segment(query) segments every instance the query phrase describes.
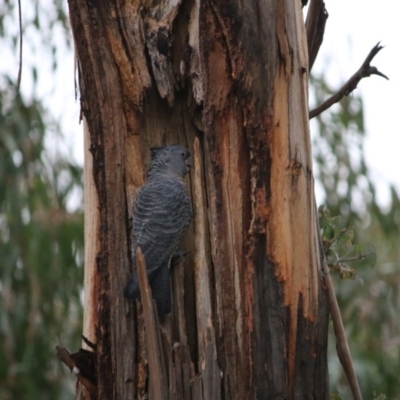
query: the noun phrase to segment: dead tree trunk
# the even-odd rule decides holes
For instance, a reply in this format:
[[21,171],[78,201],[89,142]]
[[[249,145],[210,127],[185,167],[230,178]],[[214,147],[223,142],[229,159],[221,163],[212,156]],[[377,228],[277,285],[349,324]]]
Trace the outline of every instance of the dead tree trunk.
[[82,113],[88,125],[87,168],[93,168],[94,185],[85,188],[90,192],[86,205],[86,302],[84,332],[97,346],[98,399],[143,399],[151,392],[141,308],[123,298],[123,290],[130,273],[130,220],[135,192],[142,183],[149,163],[149,146],[176,143],[187,145],[195,156],[195,167],[190,176],[195,219],[184,241],[188,254],[184,263],[173,270],[173,313],[161,331],[162,362],[167,372],[165,399],[327,399],[327,294],[321,283],[320,251],[315,210],[308,117],[308,63],[307,44],[300,0],[210,1],[195,0],[125,1],[69,0],[70,14],[78,61]]

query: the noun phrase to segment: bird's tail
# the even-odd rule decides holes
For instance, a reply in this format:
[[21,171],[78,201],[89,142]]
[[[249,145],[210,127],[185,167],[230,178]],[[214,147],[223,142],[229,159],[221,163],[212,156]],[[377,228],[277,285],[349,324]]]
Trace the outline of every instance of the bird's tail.
[[158,269],[150,281],[150,286],[152,290],[152,295],[156,303],[159,318],[161,321],[166,314],[170,313],[171,309],[171,297],[170,278],[169,267],[170,261],[166,260]]
[[[161,319],[171,311],[171,299],[170,278],[169,267],[170,261],[169,259],[162,263],[160,267],[152,271],[148,275],[150,288],[152,292],[152,296],[155,300],[159,317]],[[137,272],[134,272],[131,279],[125,288],[124,293],[126,298],[140,299],[140,289],[137,274]]]

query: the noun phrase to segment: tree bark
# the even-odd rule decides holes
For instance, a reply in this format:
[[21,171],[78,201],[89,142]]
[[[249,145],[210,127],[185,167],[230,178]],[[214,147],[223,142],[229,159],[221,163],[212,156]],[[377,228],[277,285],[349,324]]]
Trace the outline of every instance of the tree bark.
[[[320,249],[315,207],[308,119],[308,60],[306,36],[300,0],[256,0],[249,2],[227,1],[171,0],[132,2],[124,0],[95,1],[69,0],[70,14],[79,64],[81,107],[89,128],[94,182],[98,199],[98,226],[88,224],[87,251],[97,243],[94,300],[85,310],[85,330],[96,330],[98,391],[100,399],[143,399],[149,394],[149,374],[145,342],[145,329],[140,305],[124,299],[123,290],[130,274],[130,230],[133,200],[149,166],[150,146],[177,143],[187,145],[194,154],[195,166],[189,180],[194,208],[194,222],[185,237],[186,261],[172,270],[173,312],[160,331],[168,380],[168,399],[327,399],[327,337],[328,315],[327,292],[322,285]],[[86,204],[86,213],[97,206]]]

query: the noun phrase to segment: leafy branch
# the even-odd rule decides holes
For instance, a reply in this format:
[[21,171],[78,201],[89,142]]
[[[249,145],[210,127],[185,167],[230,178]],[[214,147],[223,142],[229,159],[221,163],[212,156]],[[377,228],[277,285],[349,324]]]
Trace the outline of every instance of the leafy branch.
[[332,217],[327,209],[323,206],[319,208],[319,216],[323,248],[326,258],[328,266],[330,270],[338,273],[341,278],[353,278],[357,275],[356,270],[350,264],[354,264],[362,261],[373,268],[376,262],[376,255],[374,246],[368,243],[364,244],[353,244],[355,235],[353,229],[348,227],[344,227],[341,216]]

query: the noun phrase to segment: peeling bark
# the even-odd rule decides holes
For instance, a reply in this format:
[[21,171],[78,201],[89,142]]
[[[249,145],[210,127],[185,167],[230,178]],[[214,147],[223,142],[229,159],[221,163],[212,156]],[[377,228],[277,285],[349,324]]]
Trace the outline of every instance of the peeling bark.
[[88,224],[86,251],[97,248],[97,269],[92,271],[94,281],[93,300],[85,309],[86,329],[97,334],[89,339],[97,343],[99,399],[143,399],[149,394],[149,375],[142,307],[123,298],[123,289],[130,274],[130,220],[135,193],[142,183],[149,163],[149,146],[175,143],[187,145],[194,155],[195,167],[189,176],[195,217],[183,244],[188,252],[185,262],[172,270],[173,312],[160,329],[170,399],[327,399],[327,293],[322,284],[320,253],[313,196],[313,182],[308,120],[308,64],[307,43],[300,1],[256,0],[252,2],[224,1],[219,2],[166,0],[150,2],[68,0],[79,64],[82,112],[88,123],[93,164],[93,176],[99,204],[98,225]]
[[[83,120],[84,128],[84,144],[85,148],[84,155],[84,162],[85,166],[84,171],[84,200],[85,218],[84,222],[85,242],[85,263],[84,286],[85,290],[84,303],[84,309],[85,311],[83,325],[83,336],[92,342],[96,342],[96,335],[95,328],[99,323],[97,314],[98,290],[99,284],[97,271],[96,258],[100,248],[99,238],[97,234],[99,227],[99,211],[98,198],[93,177],[93,160],[90,151],[90,135],[87,124],[85,119]],[[84,345],[86,349],[90,349],[85,343]]]

